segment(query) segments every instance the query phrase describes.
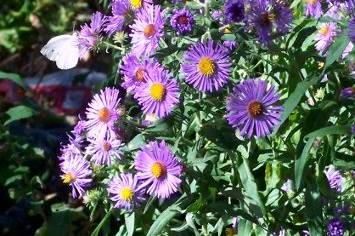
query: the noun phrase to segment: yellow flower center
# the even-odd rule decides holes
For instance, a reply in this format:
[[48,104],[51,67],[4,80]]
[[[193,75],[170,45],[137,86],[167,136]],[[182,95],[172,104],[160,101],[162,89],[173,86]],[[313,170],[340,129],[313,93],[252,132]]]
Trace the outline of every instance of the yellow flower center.
[[188,24],[189,21],[187,17],[182,15],[183,16],[179,16],[177,19],[178,24],[180,25],[184,25]]
[[98,114],[99,120],[105,123],[107,123],[110,119],[110,112],[108,108],[105,107],[101,109],[98,112]]
[[260,22],[262,26],[269,26],[275,18],[275,15],[268,12],[265,12],[261,13],[261,15]]
[[111,144],[108,142],[104,142],[103,145],[104,152],[105,150],[106,152],[110,150],[111,148]]
[[144,29],[144,36],[148,38],[149,37],[153,36],[154,35],[156,31],[155,32],[155,28],[153,24],[148,24]]
[[326,36],[328,34],[329,30],[329,26],[328,25],[324,25],[319,29],[319,33],[324,36]]
[[317,3],[318,0],[305,0],[306,3],[311,4],[313,5]]
[[67,173],[62,176],[61,177],[63,181],[64,184],[69,184],[73,183],[76,179],[75,175],[73,173],[69,172]]
[[249,104],[248,109],[248,111],[251,116],[253,117],[257,117],[261,115],[262,115],[263,111],[263,107],[261,103],[257,101],[253,101]]
[[142,68],[140,68],[136,70],[135,76],[136,80],[141,82],[145,82],[144,76],[145,70]]
[[156,162],[152,165],[151,170],[151,171],[154,177],[158,179],[159,178],[166,175],[166,167],[162,164],[160,162]]
[[215,64],[213,60],[210,58],[205,56],[200,58],[198,65],[198,68],[201,73],[206,76],[210,76],[214,74],[215,70]]
[[132,8],[137,9],[142,7],[142,0],[130,0],[130,1]]
[[158,102],[162,101],[165,95],[166,90],[163,84],[161,83],[155,83],[151,85],[150,90],[150,94],[153,100]]
[[132,201],[134,194],[133,190],[129,187],[123,187],[120,192],[120,196],[122,200],[123,198],[123,200],[128,202]]

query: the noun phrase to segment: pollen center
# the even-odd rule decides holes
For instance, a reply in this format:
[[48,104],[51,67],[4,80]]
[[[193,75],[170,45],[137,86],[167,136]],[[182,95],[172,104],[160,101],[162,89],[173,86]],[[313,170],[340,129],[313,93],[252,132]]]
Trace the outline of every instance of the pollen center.
[[98,114],[99,120],[105,123],[107,123],[110,119],[110,112],[108,108],[105,107],[101,109],[98,112]]
[[120,192],[120,195],[121,199],[125,200],[123,201],[131,202],[133,198],[134,194],[133,190],[129,187],[123,187]]
[[154,35],[156,31],[155,32],[155,28],[153,24],[148,24],[144,29],[144,36],[146,37],[150,37]]
[[143,68],[139,68],[135,73],[135,77],[137,81],[141,82],[145,82],[144,76],[145,70]]
[[165,95],[166,90],[163,84],[161,83],[155,83],[151,85],[150,90],[150,94],[153,100],[158,102],[162,101]]
[[261,12],[260,24],[263,26],[269,26],[272,22],[274,20],[275,16],[274,14],[270,14],[267,12],[263,12],[262,14]]
[[151,171],[154,177],[158,179],[159,178],[166,175],[166,167],[162,164],[160,162],[156,162],[152,165],[151,170]]
[[329,30],[329,29],[328,25],[326,25],[322,26],[319,30],[319,33],[324,36],[326,36],[328,34]]
[[130,0],[131,6],[135,9],[141,8],[142,6],[142,0]]
[[179,16],[177,19],[178,24],[183,25],[187,25],[188,23],[188,18],[185,16]]
[[110,150],[111,148],[111,144],[108,142],[104,142],[103,145],[104,152],[105,150],[106,152]]
[[257,117],[261,115],[262,115],[263,111],[263,107],[261,103],[257,101],[253,101],[249,104],[248,109],[248,111],[251,116],[253,117]]
[[215,64],[213,60],[211,58],[207,57],[201,57],[198,64],[198,68],[201,73],[206,76],[210,76],[214,74],[215,70]]
[[62,179],[64,184],[69,184],[73,183],[76,179],[75,175],[73,173],[69,172],[65,174],[61,177]]

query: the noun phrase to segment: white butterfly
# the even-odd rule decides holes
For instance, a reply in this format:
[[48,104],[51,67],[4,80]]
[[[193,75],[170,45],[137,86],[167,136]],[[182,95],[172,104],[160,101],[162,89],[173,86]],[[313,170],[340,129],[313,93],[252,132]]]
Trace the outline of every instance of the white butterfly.
[[63,35],[57,36],[49,40],[47,44],[40,50],[41,54],[45,56],[50,60],[55,61],[58,68],[63,70],[70,69],[76,66],[78,62],[79,58],[79,47],[78,38],[76,33],[70,35]]

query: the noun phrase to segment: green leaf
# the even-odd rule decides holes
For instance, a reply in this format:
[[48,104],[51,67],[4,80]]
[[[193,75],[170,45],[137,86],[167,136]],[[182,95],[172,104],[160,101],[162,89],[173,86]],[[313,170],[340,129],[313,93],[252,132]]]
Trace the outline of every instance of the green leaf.
[[305,138],[306,139],[319,137],[332,134],[343,134],[350,133],[351,127],[351,125],[345,125],[343,126],[331,126],[322,128],[312,132],[306,135]]
[[321,218],[322,214],[322,205],[321,203],[319,190],[316,184],[314,182],[313,184],[309,183],[305,194],[306,215],[309,229],[310,231],[311,236],[323,235],[322,234],[322,226],[323,219]]
[[273,135],[275,135],[280,127],[288,118],[300,101],[309,87],[315,84],[319,81],[322,76],[321,77],[317,77],[310,80],[299,82],[296,87],[294,91],[290,94],[288,98],[283,105],[284,106],[284,110],[279,124],[274,130]]
[[150,228],[147,234],[147,236],[156,236],[161,235],[161,233],[162,231],[172,218],[173,218],[180,213],[179,212],[180,208],[176,205],[172,205],[162,212],[159,216],[154,222]]
[[19,85],[19,86],[24,87],[25,87],[23,80],[18,74],[13,73],[9,73],[1,71],[0,72],[0,79],[5,79],[5,80],[7,79],[12,81]]
[[248,154],[243,149],[245,148],[240,148],[243,146],[239,146],[238,149],[242,154],[242,160],[241,162],[239,157],[238,162],[238,170],[241,181],[246,193],[246,196],[251,199],[254,204],[258,206],[262,214],[264,215],[266,214],[266,210],[263,202],[259,194],[255,180],[253,175],[250,169],[248,161],[245,155]]
[[334,63],[335,61],[339,59],[342,54],[344,50],[347,46],[349,44],[350,40],[348,36],[348,32],[346,31],[344,31],[335,41],[331,46],[328,51],[325,65],[324,69],[326,69]]
[[132,236],[134,232],[135,226],[135,213],[133,212],[129,214],[125,214],[125,223],[128,235],[128,236]]
[[252,223],[249,221],[244,219],[240,219],[238,222],[238,235],[248,236],[252,234],[253,230],[252,229]]
[[13,107],[6,111],[6,114],[10,116],[10,118],[3,124],[6,125],[7,125],[15,121],[22,119],[28,118],[32,116],[33,116],[34,113],[32,108],[26,106],[20,105],[19,106]]
[[102,227],[107,223],[112,213],[112,209],[109,210],[111,211],[108,211],[104,217],[94,230],[91,234],[91,236],[98,236]]
[[303,175],[305,166],[309,158],[309,155],[308,155],[311,148],[315,139],[316,138],[312,137],[310,138],[309,138],[306,144],[303,149],[302,153],[299,159],[296,160],[295,165],[295,187],[298,191],[302,183]]

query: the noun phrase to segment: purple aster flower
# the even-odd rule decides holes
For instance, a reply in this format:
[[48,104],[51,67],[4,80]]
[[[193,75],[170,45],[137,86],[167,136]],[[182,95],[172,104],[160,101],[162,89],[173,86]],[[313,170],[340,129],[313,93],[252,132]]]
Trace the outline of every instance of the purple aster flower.
[[293,15],[291,9],[287,6],[281,1],[277,0],[273,0],[272,3],[273,9],[272,7],[272,12],[274,17],[273,21],[275,22],[276,28],[276,29],[279,33],[284,34],[288,33],[290,28],[290,25],[293,19]]
[[63,183],[67,184],[71,187],[72,191],[73,198],[79,198],[83,196],[90,185],[92,181],[91,174],[92,176],[92,170],[90,169],[90,165],[88,161],[83,158],[83,156],[78,156],[74,157],[71,157],[67,159],[60,163],[60,167],[63,174],[61,176]]
[[328,165],[330,166],[326,167],[325,172],[324,170],[326,177],[327,177],[330,188],[338,192],[341,192],[342,190],[343,179],[341,174],[338,170],[337,171],[333,165]]
[[248,23],[249,27],[254,27],[258,35],[259,39],[259,40],[262,44],[267,45],[270,43],[271,39],[271,35],[273,24],[274,15],[271,13],[270,8],[268,4],[269,3],[268,1],[260,0],[255,0],[251,2],[253,6],[250,10],[249,16],[248,19]]
[[315,18],[319,18],[321,17],[323,13],[321,4],[321,0],[305,0],[306,4],[305,9],[305,14],[306,16],[310,16]]
[[79,118],[79,120],[76,125],[75,125],[73,130],[72,133],[76,136],[80,136],[84,134],[85,130],[85,121],[84,121]]
[[342,89],[340,93],[340,97],[343,99],[355,98],[355,87],[348,87],[343,89]]
[[275,90],[274,86],[267,86],[266,82],[262,80],[257,80],[249,79],[236,86],[233,91],[229,96],[227,102],[227,112],[228,110],[227,120],[231,126],[240,130],[241,135],[251,138],[254,134],[258,137],[264,137],[271,133],[273,128],[279,123],[283,107],[276,104],[280,98],[279,94]]
[[221,22],[221,20],[223,17],[223,12],[220,10],[214,10],[211,14],[212,19],[215,21]]
[[210,92],[217,91],[224,86],[227,82],[229,78],[229,74],[231,69],[231,63],[228,51],[221,45],[210,40],[206,43],[197,43],[189,48],[184,57],[184,62],[182,66],[182,70],[185,75],[185,79],[187,83],[191,85],[196,89],[203,92]]
[[322,24],[319,30],[318,29],[318,33],[315,38],[315,39],[317,42],[315,45],[316,49],[322,54],[324,54],[328,49],[332,43],[337,34],[336,29],[336,24],[333,22],[329,22],[331,23],[326,23]]
[[172,28],[174,28],[178,33],[183,35],[188,33],[192,31],[194,26],[194,18],[192,14],[188,9],[184,8],[185,9],[178,10],[174,10],[170,21]]
[[159,67],[159,64],[153,60],[151,59],[147,59],[141,60],[134,54],[130,53],[125,56],[122,58],[123,64],[121,68],[121,72],[124,76],[124,82],[122,83],[122,87],[126,89],[128,93],[130,93],[135,94],[136,90],[146,83],[145,78],[145,74],[156,70],[157,67]]
[[232,40],[225,40],[224,42],[223,40],[223,45],[230,53],[234,51],[236,49],[237,45],[238,45],[236,41]]
[[355,18],[352,18],[349,22],[348,26],[349,30],[349,33],[348,34],[350,39],[352,43],[355,43]]
[[138,91],[137,89],[135,96],[139,103],[142,107],[144,114],[154,114],[160,118],[165,117],[170,114],[174,107],[179,101],[179,87],[177,81],[171,78],[171,77],[167,71],[161,67],[156,67],[154,72],[148,73],[145,74],[144,78],[146,82]]
[[344,234],[344,226],[342,222],[337,218],[333,218],[328,222],[327,229],[327,235],[330,236],[343,236]]
[[144,194],[144,189],[139,188],[139,184],[137,176],[133,176],[129,173],[127,174],[123,174],[117,175],[109,182],[108,187],[108,191],[110,195],[110,199],[114,202],[114,208],[123,208],[130,211],[139,206],[141,202],[145,201]]
[[132,41],[132,53],[139,55],[146,55],[148,56],[156,51],[160,39],[163,35],[164,20],[162,14],[160,6],[148,5],[140,10],[137,15],[136,19],[133,25],[131,26],[132,32],[130,35],[132,38],[131,43]]
[[124,24],[127,19],[127,17],[130,13],[131,7],[129,0],[114,0],[112,3],[112,16],[107,17],[107,18],[104,30],[109,35],[111,35],[118,31],[122,30]]
[[101,33],[103,29],[103,25],[104,25],[106,21],[106,17],[101,13],[99,12],[95,12],[91,17],[91,21],[89,25],[88,24],[84,24],[81,28],[81,29],[78,35],[78,39],[80,52],[81,57],[82,57],[89,51],[93,49],[96,45]]
[[224,6],[225,16],[226,23],[241,22],[244,18],[245,9],[244,6],[244,0],[227,0]]
[[123,146],[123,145],[120,140],[114,137],[109,137],[111,138],[104,138],[99,140],[97,139],[89,139],[89,144],[86,148],[86,153],[85,151],[86,156],[91,156],[90,160],[99,165],[111,165],[112,163],[112,159],[121,159],[122,153],[119,148]]
[[63,160],[68,159],[71,157],[74,157],[81,156],[81,147],[83,139],[78,136],[74,136],[74,139],[72,136],[68,135],[69,137],[69,143],[61,147],[60,152],[61,153],[58,157],[59,160]]
[[167,198],[174,193],[178,191],[178,187],[180,186],[181,182],[180,176],[182,172],[182,167],[181,165],[168,146],[166,145],[164,141],[159,142],[157,141],[152,141],[147,145],[142,148],[137,154],[135,161],[135,168],[137,171],[137,175],[139,179],[143,181],[142,187],[147,187],[147,193],[151,195],[162,199]]
[[[354,136],[355,132],[355,125],[352,125],[351,130],[351,132]],[[355,178],[355,171],[352,172],[354,177],[352,178]]]
[[87,121],[86,119],[85,127],[88,132],[88,137],[96,138],[98,139],[109,136],[115,136],[115,130],[114,126],[115,122],[119,119],[118,110],[120,100],[119,95],[119,90],[112,88],[106,88],[99,93],[94,96],[86,111]]

